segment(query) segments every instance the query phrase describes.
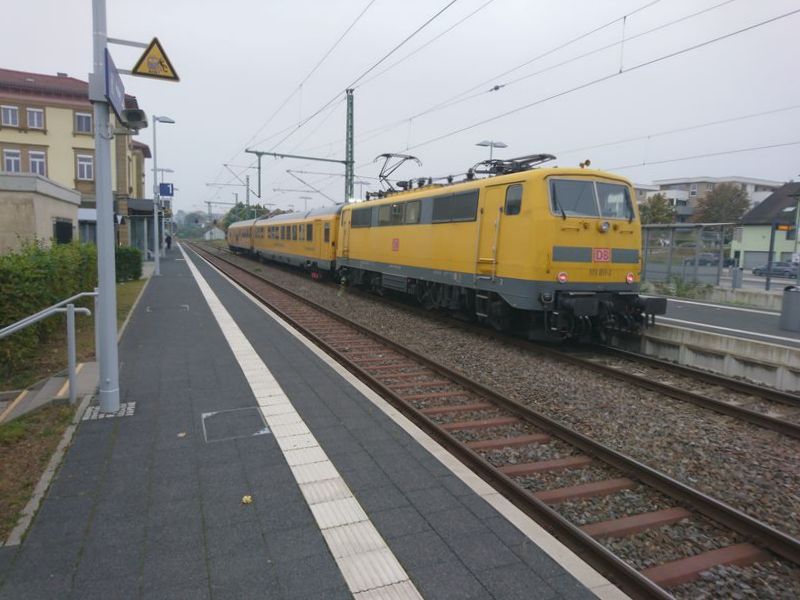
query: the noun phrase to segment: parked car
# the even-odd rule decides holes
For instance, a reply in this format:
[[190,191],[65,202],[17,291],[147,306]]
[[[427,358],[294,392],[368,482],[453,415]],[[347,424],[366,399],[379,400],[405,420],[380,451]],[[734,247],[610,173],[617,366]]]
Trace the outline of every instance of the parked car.
[[[773,262],[769,271],[770,276],[776,277],[797,278],[800,267],[796,264],[790,262],[777,261]],[[759,276],[766,276],[768,272],[768,265],[763,265],[753,269],[752,274]]]

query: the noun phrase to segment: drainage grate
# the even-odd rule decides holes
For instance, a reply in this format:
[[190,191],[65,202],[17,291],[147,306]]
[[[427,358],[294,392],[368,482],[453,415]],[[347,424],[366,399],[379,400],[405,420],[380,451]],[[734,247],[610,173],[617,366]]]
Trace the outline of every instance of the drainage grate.
[[89,421],[106,419],[110,418],[131,416],[134,415],[136,404],[135,402],[129,402],[127,403],[120,403],[120,407],[118,411],[113,413],[104,413],[100,412],[100,407],[96,405],[88,408],[82,417],[82,421]]
[[256,436],[271,433],[257,407],[239,408],[201,414],[204,435],[206,443]]

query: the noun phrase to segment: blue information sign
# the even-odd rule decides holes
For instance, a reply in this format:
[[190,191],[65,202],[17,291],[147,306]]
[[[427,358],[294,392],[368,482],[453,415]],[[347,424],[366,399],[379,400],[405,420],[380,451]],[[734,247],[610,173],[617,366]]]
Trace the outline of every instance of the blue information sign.
[[173,197],[173,183],[159,183],[159,195],[162,197]]
[[105,92],[105,96],[119,119],[122,120],[122,113],[125,108],[125,91],[122,81],[108,49],[105,49],[105,81],[106,87]]

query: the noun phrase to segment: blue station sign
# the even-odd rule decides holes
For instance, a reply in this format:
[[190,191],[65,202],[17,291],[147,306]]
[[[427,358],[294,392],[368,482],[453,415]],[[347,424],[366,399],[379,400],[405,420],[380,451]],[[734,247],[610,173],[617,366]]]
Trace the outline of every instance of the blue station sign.
[[174,195],[173,190],[174,192],[173,183],[159,183],[159,196],[164,197],[173,197]]
[[125,109],[125,91],[124,86],[118,71],[108,50],[109,49],[105,49],[105,96],[112,107],[117,117],[122,121],[122,113]]

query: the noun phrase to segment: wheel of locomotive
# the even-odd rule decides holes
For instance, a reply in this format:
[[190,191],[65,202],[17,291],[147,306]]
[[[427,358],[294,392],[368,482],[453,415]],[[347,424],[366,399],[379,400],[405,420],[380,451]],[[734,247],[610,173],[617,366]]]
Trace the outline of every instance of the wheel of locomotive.
[[427,310],[432,310],[435,306],[435,302],[433,296],[433,285],[425,281],[418,281],[416,287],[416,298],[420,305]]
[[512,311],[510,306],[502,299],[494,299],[489,304],[489,311],[488,320],[490,325],[496,330],[502,332],[508,331],[510,329],[512,318]]
[[383,297],[384,293],[384,288],[382,287],[381,276],[379,273],[375,273],[370,276],[369,285],[372,292]]

